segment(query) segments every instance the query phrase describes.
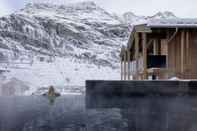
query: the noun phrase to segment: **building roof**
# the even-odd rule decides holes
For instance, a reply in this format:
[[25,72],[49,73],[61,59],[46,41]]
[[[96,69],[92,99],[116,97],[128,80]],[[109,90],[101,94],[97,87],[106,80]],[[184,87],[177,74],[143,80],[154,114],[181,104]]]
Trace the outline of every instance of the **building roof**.
[[162,28],[160,27],[168,28],[172,27],[175,28],[173,27],[186,28],[197,28],[197,19],[153,19],[146,22],[148,23],[145,23],[146,25],[147,26],[151,28],[157,27]]

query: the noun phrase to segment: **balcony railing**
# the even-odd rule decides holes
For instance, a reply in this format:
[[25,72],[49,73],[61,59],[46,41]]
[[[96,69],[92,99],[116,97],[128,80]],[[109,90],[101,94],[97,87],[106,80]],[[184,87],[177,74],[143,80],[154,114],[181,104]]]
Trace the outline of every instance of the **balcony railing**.
[[[165,58],[168,58],[164,55],[148,55],[147,58],[147,68],[166,68],[167,66],[167,59]],[[130,68],[131,66],[130,70],[130,74],[136,74],[138,70],[139,73],[143,73],[144,69],[143,64],[143,57],[142,57],[137,60],[130,62]],[[138,67],[136,67],[137,65],[137,61],[138,63]]]
[[[142,57],[137,60],[130,62],[131,67],[130,70],[131,74],[136,74],[138,70],[138,72],[143,72],[144,68],[143,67],[143,57]],[[138,63],[138,67],[136,67],[137,65],[137,61]],[[137,70],[136,71],[136,69],[137,69]]]

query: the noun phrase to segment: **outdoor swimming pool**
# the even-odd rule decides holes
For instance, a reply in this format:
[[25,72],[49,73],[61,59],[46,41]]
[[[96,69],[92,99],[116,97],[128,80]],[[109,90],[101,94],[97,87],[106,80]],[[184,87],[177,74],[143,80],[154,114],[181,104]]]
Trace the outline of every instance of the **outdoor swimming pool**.
[[91,98],[86,99],[85,95],[67,95],[54,99],[50,98],[41,96],[17,97],[0,97],[0,131],[148,131],[196,131],[197,127],[197,97],[191,96],[162,96],[134,97],[121,97],[95,96],[95,99]]

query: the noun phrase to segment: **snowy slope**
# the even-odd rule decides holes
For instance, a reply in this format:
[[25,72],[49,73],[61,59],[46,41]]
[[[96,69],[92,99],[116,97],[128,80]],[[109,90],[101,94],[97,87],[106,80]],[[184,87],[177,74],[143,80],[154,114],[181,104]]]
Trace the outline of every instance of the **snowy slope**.
[[[126,13],[122,16],[118,16],[107,12],[92,2],[83,2],[75,4],[63,5],[37,4],[29,4],[24,8],[13,14],[0,18],[0,94],[9,95],[31,94],[34,92],[41,92],[51,85],[57,87],[61,91],[84,91],[85,80],[92,79],[116,80],[120,79],[119,56],[121,46],[126,43],[129,35],[128,25],[133,24],[137,22],[146,20],[148,17],[138,16],[131,13]],[[9,89],[5,88],[9,85]]]

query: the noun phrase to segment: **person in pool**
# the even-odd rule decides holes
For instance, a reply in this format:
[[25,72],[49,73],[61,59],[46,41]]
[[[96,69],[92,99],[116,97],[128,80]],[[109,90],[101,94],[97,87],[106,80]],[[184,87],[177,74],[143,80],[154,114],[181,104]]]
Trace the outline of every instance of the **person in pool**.
[[48,92],[44,93],[43,96],[47,97],[49,101],[49,104],[52,105],[55,103],[55,99],[60,96],[60,93],[55,92],[55,88],[52,86],[50,86],[48,90]]
[[44,94],[44,96],[55,97],[61,96],[60,95],[60,93],[55,92],[55,88],[52,86],[50,86],[48,92]]

